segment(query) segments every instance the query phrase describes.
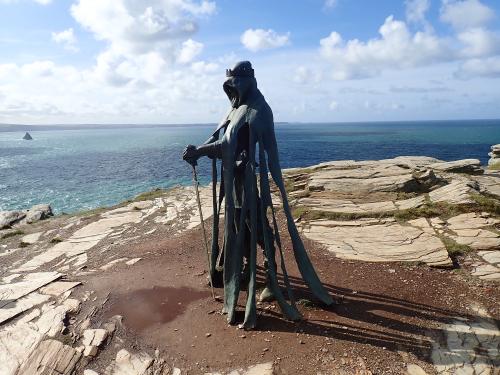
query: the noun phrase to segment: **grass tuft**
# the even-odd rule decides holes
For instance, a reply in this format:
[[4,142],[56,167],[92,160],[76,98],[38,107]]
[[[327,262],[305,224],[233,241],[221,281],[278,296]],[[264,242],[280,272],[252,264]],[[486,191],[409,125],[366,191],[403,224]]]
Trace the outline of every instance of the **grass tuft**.
[[79,217],[82,216],[91,217],[89,216],[97,215],[109,209],[108,207],[99,207],[93,209],[82,211],[75,213],[74,215]]
[[64,240],[59,237],[55,237],[51,239],[50,242],[51,243],[57,243],[64,242],[62,241]]
[[21,241],[19,244],[19,247],[22,248],[28,247],[30,244],[26,242]]
[[477,209],[479,210],[488,212],[492,214],[499,215],[500,215],[500,201],[497,199],[485,195],[479,194],[472,194],[471,196],[475,203]]
[[451,204],[443,202],[435,203],[428,201],[421,207],[397,211],[393,216],[399,221],[407,221],[420,218],[422,217],[427,218],[442,217],[440,218],[446,219],[457,215],[461,213],[469,212],[471,210],[466,207]]
[[167,192],[167,190],[159,188],[155,188],[157,189],[151,190],[152,191],[142,193],[136,196],[132,201],[135,202],[150,200],[161,197]]
[[301,305],[305,307],[306,308],[315,308],[316,306],[316,304],[314,302],[307,299],[299,299],[297,302],[298,305]]
[[292,213],[295,218],[299,218],[310,220],[326,219],[331,220],[354,220],[362,218],[381,218],[394,217],[398,222],[403,223],[415,219],[422,218],[430,218],[439,217],[445,220],[457,215],[470,212],[477,212],[486,211],[495,214],[500,215],[500,203],[497,201],[488,197],[480,196],[474,205],[456,205],[443,202],[434,203],[432,202],[427,202],[421,207],[389,212],[367,213],[341,213],[317,210],[313,210],[305,206],[296,206],[292,208]]
[[457,242],[450,238],[445,236],[440,236],[440,237],[446,248],[449,255],[451,256],[462,255],[471,252],[472,250],[469,246],[457,243]]
[[0,239],[5,239],[16,236],[25,234],[25,232],[21,230],[14,230],[16,231],[9,232],[5,234],[2,235]]

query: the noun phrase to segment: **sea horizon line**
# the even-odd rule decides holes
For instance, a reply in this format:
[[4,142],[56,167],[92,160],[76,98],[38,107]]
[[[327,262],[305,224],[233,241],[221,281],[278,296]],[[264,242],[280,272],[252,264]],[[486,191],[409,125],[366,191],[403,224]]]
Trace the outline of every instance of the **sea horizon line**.
[[[176,127],[192,127],[216,125],[216,122],[207,122],[205,123],[81,123],[69,124],[65,123],[55,124],[22,124],[0,123],[0,132],[36,131],[59,130],[106,129],[135,128],[153,128]],[[462,122],[479,121],[481,122],[500,121],[500,118],[472,118],[470,119],[437,119],[415,120],[384,120],[362,121],[275,121],[276,125],[326,124],[336,125],[353,124],[351,125],[362,124],[379,124],[383,123],[387,124],[412,123],[423,123],[436,122],[440,123],[453,122]]]

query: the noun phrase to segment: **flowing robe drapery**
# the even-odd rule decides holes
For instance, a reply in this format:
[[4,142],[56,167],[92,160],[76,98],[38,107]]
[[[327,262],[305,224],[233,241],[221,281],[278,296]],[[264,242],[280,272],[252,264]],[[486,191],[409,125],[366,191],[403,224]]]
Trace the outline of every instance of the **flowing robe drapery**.
[[[256,273],[257,243],[262,244],[268,264],[267,269],[268,284],[285,316],[292,320],[299,320],[301,316],[297,308],[285,264],[285,258],[270,189],[269,172],[279,191],[296,262],[303,279],[318,300],[327,305],[333,304],[333,300],[321,283],[307,254],[292,216],[287,197],[279,161],[272,111],[259,90],[243,104],[232,109],[215,131],[210,141],[219,140],[222,152],[221,179],[219,188],[217,188],[218,176],[217,159],[212,160],[213,216],[211,261],[210,275],[215,284],[224,284],[224,309],[229,323],[235,323],[235,311],[242,285],[241,276],[245,256],[249,270],[244,327],[250,329],[256,326]],[[248,126],[247,146],[248,157],[241,161],[238,152],[242,146],[238,144],[240,131]],[[222,247],[218,241],[222,203],[224,206],[224,232]],[[276,257],[278,256],[285,288],[279,288]],[[249,254],[245,249],[249,247]]]

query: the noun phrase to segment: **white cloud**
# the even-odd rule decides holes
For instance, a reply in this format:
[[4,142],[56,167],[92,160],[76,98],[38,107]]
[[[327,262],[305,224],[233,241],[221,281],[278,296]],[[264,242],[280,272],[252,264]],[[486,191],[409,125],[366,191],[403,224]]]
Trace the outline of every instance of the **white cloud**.
[[321,71],[304,66],[300,66],[295,69],[294,74],[292,79],[294,83],[303,84],[318,83],[322,77]]
[[212,15],[215,11],[215,3],[211,1],[179,0],[172,1],[156,0],[78,0],[71,8],[71,13],[77,22],[92,33],[96,39],[106,41],[109,45],[97,58],[94,70],[97,79],[114,86],[154,84],[153,80],[159,78],[163,70],[176,63],[185,64],[190,63],[201,51],[204,45],[191,39],[192,35],[198,30],[197,18]]
[[340,80],[373,76],[385,69],[401,69],[425,65],[432,62],[446,60],[451,58],[451,54],[445,43],[430,31],[419,31],[414,34],[410,33],[405,23],[394,19],[393,16],[388,16],[379,30],[380,37],[364,42],[355,39],[345,42],[339,33],[333,32],[327,37],[320,40],[320,53],[332,66],[334,79]]
[[[36,61],[31,64],[0,64],[0,92],[9,92],[8,98],[0,103],[0,122],[104,122],[121,123],[140,122],[180,122],[207,121],[206,114],[213,110],[214,102],[221,101],[226,104],[223,90],[214,95],[213,87],[219,87],[223,72],[218,71],[218,65],[208,61],[193,61],[201,52],[203,45],[190,37],[197,31],[199,18],[209,16],[215,12],[215,3],[211,1],[197,0],[77,0],[71,8],[71,14],[77,22],[97,39],[104,42],[104,47],[97,55],[93,65],[84,69],[63,65],[58,65],[51,61]],[[77,42],[72,29],[53,34],[54,42],[70,46]],[[193,102],[198,103],[196,114],[191,107]],[[221,116],[226,106],[220,105]]]
[[112,50],[124,54],[139,54],[155,51],[161,53],[164,57],[173,56],[181,41],[190,37],[197,29],[196,17],[209,15],[215,12],[215,3],[207,1],[179,0],[172,1],[152,0],[146,2],[141,0],[80,0],[71,6],[71,14],[82,26],[92,32],[97,39],[109,42]]
[[440,13],[440,19],[444,22],[451,24],[456,29],[464,29],[483,26],[494,18],[495,15],[493,10],[480,2],[479,0],[442,0],[443,4]]
[[338,0],[325,0],[324,3],[324,9],[330,9],[335,8],[338,4]]
[[[99,75],[98,69],[78,69],[71,66],[58,65],[50,61],[37,61],[33,63],[21,65],[11,64],[0,64],[0,92],[7,92],[10,94],[0,101],[0,122],[40,123],[139,123],[154,122],[159,123],[206,122],[209,111],[214,106],[221,111],[209,118],[213,121],[224,113],[228,104],[223,91],[213,89],[221,86],[223,75],[214,64],[197,62],[195,66],[183,68],[166,68],[159,55],[152,53],[137,57],[137,59],[105,60],[106,54],[100,56],[101,60],[96,64],[100,68],[104,65],[111,66],[113,74]],[[196,102],[196,112],[191,106]]]
[[272,49],[282,47],[289,44],[290,33],[282,34],[277,34],[274,30],[270,29],[266,30],[262,29],[247,29],[242,35],[240,39],[244,47],[253,52],[256,52],[261,50]]
[[26,77],[45,77],[53,75],[55,69],[55,65],[52,61],[46,60],[42,60],[40,61],[36,61],[23,65],[20,69],[22,75]]
[[339,103],[337,101],[333,100],[334,101],[331,101],[329,105],[329,109],[333,111],[337,110],[339,106]]
[[199,55],[202,51],[204,47],[202,43],[197,42],[191,39],[185,40],[182,45],[182,48],[177,59],[178,62],[184,64],[189,63],[194,60],[195,57]]
[[77,40],[74,34],[73,28],[69,28],[69,29],[59,32],[52,32],[52,40],[57,43],[63,45],[65,49],[75,52],[78,51],[78,47],[76,46],[77,42]]
[[302,84],[307,83],[309,80],[310,75],[310,71],[307,67],[301,66],[295,70],[295,73],[293,77],[293,81],[297,83]]
[[425,16],[430,6],[430,0],[405,0],[406,12],[406,18],[409,23],[422,24],[426,26],[429,26]]
[[460,32],[457,36],[458,40],[463,44],[462,55],[466,57],[477,57],[494,55],[500,52],[500,36],[496,33],[483,28],[473,28]]
[[42,5],[47,5],[51,3],[53,1],[51,0],[33,0],[36,2]]
[[219,65],[215,63],[208,63],[204,61],[198,61],[193,63],[192,63],[190,67],[192,71],[196,74],[200,74],[215,73],[219,70]]
[[482,59],[471,59],[464,62],[460,67],[459,71],[454,75],[460,79],[469,79],[478,77],[495,78],[500,78],[500,56],[493,57]]
[[[355,39],[344,41],[339,33],[334,31],[327,37],[320,40],[320,53],[326,61],[330,63],[333,79],[342,80],[372,77],[391,70],[406,70],[412,68],[430,66],[440,63],[451,62],[461,69],[455,71],[457,77],[470,77],[476,72],[480,77],[490,73],[496,75],[495,65],[490,58],[500,56],[500,33],[482,26],[478,26],[494,16],[494,13],[476,0],[448,1],[444,3],[441,16],[456,27],[456,32],[448,36],[438,36],[425,18],[425,13],[429,5],[427,1],[412,0],[406,2],[408,20],[423,25],[424,31],[411,32],[405,22],[396,19],[392,16],[387,17],[384,23],[379,29],[380,37],[362,41]],[[465,10],[472,13],[468,23],[459,20]],[[481,59],[488,59],[483,70],[479,68]]]

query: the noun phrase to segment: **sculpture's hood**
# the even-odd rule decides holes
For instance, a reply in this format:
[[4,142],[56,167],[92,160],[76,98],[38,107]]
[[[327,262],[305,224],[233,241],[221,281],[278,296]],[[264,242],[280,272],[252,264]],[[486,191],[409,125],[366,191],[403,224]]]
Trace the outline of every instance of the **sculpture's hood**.
[[230,101],[232,106],[236,108],[245,103],[251,97],[252,93],[256,92],[257,86],[256,80],[254,76],[254,71],[249,61],[243,61],[237,63],[233,69],[227,69],[226,72],[227,80],[223,83],[223,88]]

